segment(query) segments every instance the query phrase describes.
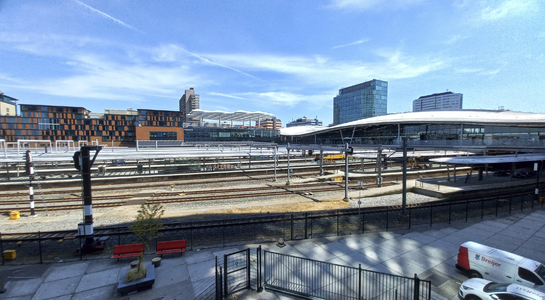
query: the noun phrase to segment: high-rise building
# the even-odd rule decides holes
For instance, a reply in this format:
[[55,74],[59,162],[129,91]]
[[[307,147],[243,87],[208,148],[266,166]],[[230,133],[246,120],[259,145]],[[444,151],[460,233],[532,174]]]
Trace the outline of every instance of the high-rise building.
[[340,89],[338,95],[334,99],[333,107],[334,111],[333,120],[334,125],[345,123],[353,121],[387,114],[387,98],[388,82],[374,79],[372,80],[348,87]]
[[419,97],[419,98],[413,101],[413,112],[423,111],[438,110],[461,110],[463,102],[463,94],[450,92],[446,92],[442,93],[438,93]]
[[303,117],[295,120],[286,124],[286,127],[301,126],[322,126],[323,123],[316,118],[313,119],[305,117]]
[[185,90],[185,94],[183,95],[179,101],[179,103],[180,111],[183,113],[184,117],[191,113],[192,110],[199,109],[200,107],[199,100],[200,96],[196,94],[193,87],[192,86],[189,90]]

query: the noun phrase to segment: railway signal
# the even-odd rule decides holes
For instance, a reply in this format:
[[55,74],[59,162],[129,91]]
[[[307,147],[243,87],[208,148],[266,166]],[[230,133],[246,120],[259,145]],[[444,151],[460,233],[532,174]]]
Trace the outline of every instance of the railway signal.
[[[92,203],[91,178],[91,168],[98,154],[102,148],[101,146],[82,146],[79,151],[75,153],[73,157],[74,161],[74,167],[81,171],[82,185],[82,192],[84,216],[84,222],[78,224],[78,235],[85,237],[85,242],[80,246],[79,253],[90,253],[104,250],[103,247],[99,242],[95,242],[93,228]],[[95,150],[94,158],[90,159],[90,151]]]

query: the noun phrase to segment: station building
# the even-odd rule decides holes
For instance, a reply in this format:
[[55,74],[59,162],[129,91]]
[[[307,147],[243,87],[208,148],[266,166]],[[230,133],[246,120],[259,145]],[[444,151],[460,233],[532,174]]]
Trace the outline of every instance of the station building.
[[419,146],[458,147],[476,146],[526,149],[537,148],[545,148],[545,114],[508,111],[504,110],[457,110],[455,111],[432,111],[392,114],[363,119],[343,124],[320,129],[305,127],[295,127],[283,128],[281,132],[283,142],[301,144],[340,144],[349,143],[355,145],[396,145],[401,144],[403,139],[407,139],[409,145]]

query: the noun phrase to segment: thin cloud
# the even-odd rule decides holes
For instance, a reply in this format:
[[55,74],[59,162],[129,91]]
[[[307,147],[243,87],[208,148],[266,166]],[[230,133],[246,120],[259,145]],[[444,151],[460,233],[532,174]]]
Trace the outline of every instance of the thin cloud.
[[254,76],[235,68],[222,64],[214,62],[197,54],[191,52],[184,49],[186,52],[192,56],[197,58],[206,63],[224,68],[229,69],[244,75],[250,77],[254,79],[260,80],[260,79]]
[[230,98],[242,100],[248,100],[245,98],[241,97],[227,94],[214,92],[210,92],[208,93],[209,95],[225,97]]
[[358,41],[347,44],[335,46],[330,49],[335,49],[351,46],[361,44],[369,41],[369,39],[360,39],[362,40],[358,40]]
[[493,21],[514,15],[518,15],[530,10],[533,5],[532,1],[526,0],[507,0],[502,3],[496,7],[492,7],[490,6],[483,9],[481,13],[481,18],[486,21]]
[[356,11],[362,11],[371,9],[376,8],[383,8],[396,9],[413,5],[419,4],[426,0],[333,0],[325,7],[329,8],[341,10]]
[[77,3],[92,11],[97,13],[102,16],[114,21],[115,22],[125,27],[138,32],[142,33],[143,32],[125,23],[120,20],[113,17],[105,13],[86,4],[78,0],[73,0]]
[[469,37],[470,36],[455,35],[442,43],[451,45],[456,43]]

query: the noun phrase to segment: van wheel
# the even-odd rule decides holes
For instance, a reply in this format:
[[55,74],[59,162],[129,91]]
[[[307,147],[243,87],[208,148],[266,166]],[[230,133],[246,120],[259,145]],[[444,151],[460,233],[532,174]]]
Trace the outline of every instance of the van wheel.
[[479,272],[472,270],[469,271],[469,276],[467,277],[472,278],[483,278],[483,277]]

